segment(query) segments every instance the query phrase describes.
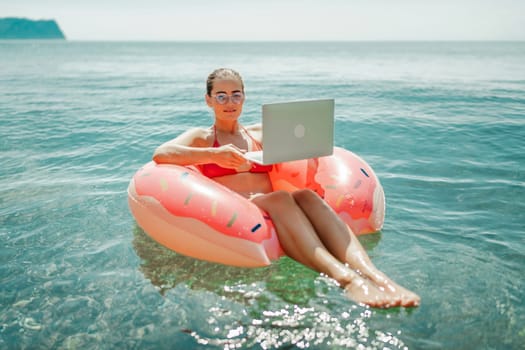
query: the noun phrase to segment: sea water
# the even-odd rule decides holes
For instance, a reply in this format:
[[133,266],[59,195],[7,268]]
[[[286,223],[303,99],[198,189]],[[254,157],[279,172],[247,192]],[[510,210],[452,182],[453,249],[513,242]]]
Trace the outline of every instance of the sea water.
[[[0,348],[163,349],[369,348],[378,349],[519,349],[525,341],[525,42],[187,43],[79,42],[47,41],[1,41],[0,50]],[[266,268],[251,269],[227,267],[180,256],[153,242],[136,224],[128,209],[126,188],[135,171],[150,160],[154,148],[191,127],[211,125],[212,116],[204,101],[206,75],[213,69],[224,66],[236,68],[244,77],[247,97],[242,121],[247,124],[260,121],[261,103],[313,98],[334,98],[336,102],[335,144],[358,153],[373,167],[384,188],[387,200],[385,226],[380,233],[359,238],[378,268],[423,298],[419,308],[381,310],[355,304],[330,280],[285,257]]]

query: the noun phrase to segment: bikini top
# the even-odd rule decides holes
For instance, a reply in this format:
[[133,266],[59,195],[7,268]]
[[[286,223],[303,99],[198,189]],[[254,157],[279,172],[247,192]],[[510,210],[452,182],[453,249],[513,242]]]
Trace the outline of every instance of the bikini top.
[[[218,177],[221,176],[237,174],[238,173],[235,169],[222,167],[217,164],[213,163],[209,163],[200,165],[200,167],[202,174],[210,178]],[[254,173],[261,173],[270,172],[274,166],[270,165],[260,165],[253,162],[249,172]],[[255,150],[261,150],[262,146],[259,141],[255,140],[248,132],[243,126],[242,128],[251,139],[257,149]],[[215,124],[214,126],[214,142],[212,147],[216,148],[221,146],[217,139],[217,134]]]

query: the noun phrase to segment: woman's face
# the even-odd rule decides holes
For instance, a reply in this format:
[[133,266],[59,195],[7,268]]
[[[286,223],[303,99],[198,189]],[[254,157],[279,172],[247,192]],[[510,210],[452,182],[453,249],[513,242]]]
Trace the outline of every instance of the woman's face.
[[[242,83],[238,80],[233,78],[231,79],[222,79],[218,79],[214,81],[213,88],[211,92],[211,96],[206,95],[206,102],[214,111],[216,119],[229,120],[237,120],[241,114],[244,101],[244,97]],[[221,100],[224,104],[220,104]]]

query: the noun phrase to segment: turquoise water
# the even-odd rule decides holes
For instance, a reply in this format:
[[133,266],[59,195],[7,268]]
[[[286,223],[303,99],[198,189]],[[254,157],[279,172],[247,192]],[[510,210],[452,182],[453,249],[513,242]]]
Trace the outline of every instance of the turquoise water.
[[[2,41],[0,51],[0,348],[245,349],[284,348],[333,349],[351,347],[385,349],[519,349],[525,342],[525,64],[525,43],[193,43],[119,43]],[[284,257],[266,269],[241,269],[201,262],[174,254],[153,242],[136,226],[127,206],[126,186],[135,171],[149,159],[155,147],[191,126],[210,124],[211,115],[204,103],[204,79],[210,71],[219,66],[235,67],[243,74],[247,89],[244,123],[258,121],[261,103],[288,99],[330,97],[336,99],[336,144],[358,153],[372,165],[384,186],[387,202],[385,226],[381,233],[360,238],[375,264],[395,280],[422,295],[422,305],[415,309],[374,310],[351,303],[332,282]]]

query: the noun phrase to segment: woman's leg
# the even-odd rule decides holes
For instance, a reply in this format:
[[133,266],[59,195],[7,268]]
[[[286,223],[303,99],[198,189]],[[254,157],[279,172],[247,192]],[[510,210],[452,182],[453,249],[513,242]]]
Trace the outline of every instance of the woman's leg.
[[[280,242],[287,255],[305,265],[320,272],[330,275],[336,275],[338,280],[349,281],[352,276],[347,276],[348,274],[343,264],[330,254],[316,235],[310,233],[315,231],[312,225],[304,214],[296,204],[292,196],[286,192],[275,192],[251,199],[255,204],[268,213],[271,217],[279,237]],[[319,264],[319,260],[325,265]]]
[[374,282],[379,289],[391,295],[400,302],[401,306],[415,306],[419,304],[420,298],[414,293],[398,285],[390,279],[373,265],[368,255],[354,234],[348,227],[326,203],[315,192],[308,190],[301,190],[292,194],[295,200],[314,227],[321,241],[327,249],[332,254],[341,261],[348,263],[350,267]]
[[294,198],[287,192],[278,191],[253,198],[252,201],[259,207],[270,215],[278,234],[281,245],[288,256],[319,272],[324,273],[333,278],[346,289],[352,299],[376,307],[383,307],[398,306],[400,301],[388,294],[381,291],[370,281],[364,278],[341,262],[329,252],[319,238],[314,227],[303,211],[297,204]]

